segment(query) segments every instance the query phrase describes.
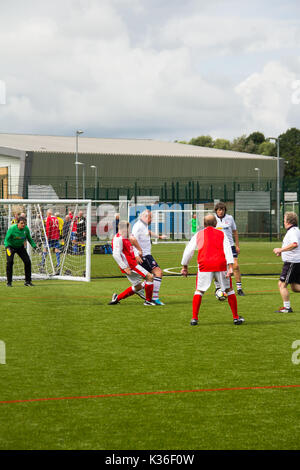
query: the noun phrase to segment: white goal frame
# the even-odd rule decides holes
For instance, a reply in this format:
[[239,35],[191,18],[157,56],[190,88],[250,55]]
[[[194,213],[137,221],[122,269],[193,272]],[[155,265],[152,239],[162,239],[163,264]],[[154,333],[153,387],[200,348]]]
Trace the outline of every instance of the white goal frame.
[[[71,228],[67,237],[66,243],[61,252],[61,260],[59,272],[55,271],[52,256],[48,255],[50,268],[46,273],[42,274],[32,270],[32,279],[56,279],[74,281],[82,281],[89,282],[91,279],[91,207],[92,201],[84,199],[80,200],[66,199],[15,199],[0,199],[0,207],[8,205],[7,226],[10,227],[13,216],[12,210],[12,206],[26,206],[27,210],[27,225],[32,236],[32,219],[31,221],[32,206],[37,206],[42,218],[42,213],[39,206],[43,205],[44,211],[46,207],[63,205],[66,206],[75,206],[74,217],[71,223]],[[73,275],[72,272],[68,275],[64,275],[63,270],[66,265],[66,258],[71,241],[71,234],[74,221],[77,213],[81,210],[84,205],[86,221],[86,231],[84,255],[85,256],[84,270],[82,275]],[[42,224],[43,243],[50,254],[50,250],[44,224]],[[4,242],[4,237],[2,234],[1,248],[1,256],[5,257]],[[27,252],[31,258],[32,253],[32,246],[27,242]],[[18,276],[14,275],[13,280],[24,279],[24,276]],[[0,281],[6,280],[6,276],[0,275]]]

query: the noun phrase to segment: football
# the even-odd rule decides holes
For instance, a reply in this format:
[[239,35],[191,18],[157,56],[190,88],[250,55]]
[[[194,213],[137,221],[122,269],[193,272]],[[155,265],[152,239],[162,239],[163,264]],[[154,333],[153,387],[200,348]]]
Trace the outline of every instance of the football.
[[218,300],[223,301],[227,299],[227,293],[222,291],[221,289],[217,289],[215,292],[215,295]]

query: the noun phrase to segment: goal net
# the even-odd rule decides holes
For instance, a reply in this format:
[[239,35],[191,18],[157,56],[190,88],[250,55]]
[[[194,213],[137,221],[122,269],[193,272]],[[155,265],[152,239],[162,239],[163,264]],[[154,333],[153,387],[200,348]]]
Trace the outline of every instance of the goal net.
[[[169,208],[161,209],[152,211],[152,216],[151,229],[156,235],[153,239],[153,243],[180,243],[189,241],[196,232],[204,228],[204,216],[212,211],[201,209],[177,209]],[[159,240],[158,237],[162,235],[166,238],[163,240]]]
[[[17,221],[18,216],[25,216],[32,238],[38,247],[34,251],[28,241],[25,245],[31,260],[32,268],[32,279],[59,279],[79,281],[90,281],[91,271],[91,201],[87,200],[0,200],[0,280],[6,280],[6,253],[4,242],[8,228]],[[17,254],[14,255],[13,280],[24,280],[24,264]],[[58,229],[60,235],[54,235],[54,231],[47,226],[47,216],[55,217],[53,223]]]

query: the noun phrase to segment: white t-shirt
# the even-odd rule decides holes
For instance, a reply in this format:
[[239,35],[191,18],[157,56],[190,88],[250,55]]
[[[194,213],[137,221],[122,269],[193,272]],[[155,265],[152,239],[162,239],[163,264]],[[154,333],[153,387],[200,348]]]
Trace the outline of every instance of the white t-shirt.
[[148,225],[141,220],[138,220],[134,225],[132,229],[132,234],[137,240],[142,250],[142,256],[146,256],[151,254],[151,238],[149,233],[149,229]]
[[296,243],[299,245],[295,249],[281,253],[283,263],[284,262],[300,263],[300,231],[298,227],[294,226],[291,226],[287,231],[282,243],[282,248],[286,247],[292,243]]
[[217,224],[216,228],[220,230],[223,230],[225,234],[229,240],[231,246],[234,246],[235,244],[233,237],[233,230],[236,230],[236,225],[234,220],[232,216],[227,214],[221,219],[215,213],[215,216],[217,220]]

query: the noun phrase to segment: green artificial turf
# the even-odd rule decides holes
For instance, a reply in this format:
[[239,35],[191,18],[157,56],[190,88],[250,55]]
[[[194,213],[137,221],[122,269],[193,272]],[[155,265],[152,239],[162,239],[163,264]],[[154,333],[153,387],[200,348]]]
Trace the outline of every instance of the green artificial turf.
[[[195,287],[195,277],[164,276],[160,298],[167,304],[162,307],[145,307],[140,297],[134,296],[114,306],[107,306],[113,292],[120,292],[129,286],[127,279],[119,274],[111,255],[94,255],[92,261],[93,280],[89,283],[58,281],[36,281],[34,288],[25,288],[22,282],[15,282],[11,290],[2,282],[0,286],[1,308],[0,339],[6,345],[6,364],[0,364],[0,449],[116,449],[120,450],[167,449],[299,449],[300,436],[299,403],[300,387],[287,387],[300,384],[300,366],[292,362],[293,342],[300,339],[300,296],[290,294],[294,313],[283,315],[273,313],[282,304],[277,288],[277,275],[281,269],[281,261],[272,254],[272,248],[279,244],[262,242],[241,243],[240,263],[246,297],[238,297],[239,312],[246,320],[242,326],[234,326],[228,302],[218,302],[213,295],[213,286],[203,297],[198,326],[190,327],[192,297]],[[162,267],[179,269],[184,245],[159,245],[153,247],[153,253]],[[195,257],[190,265],[196,266]]]

